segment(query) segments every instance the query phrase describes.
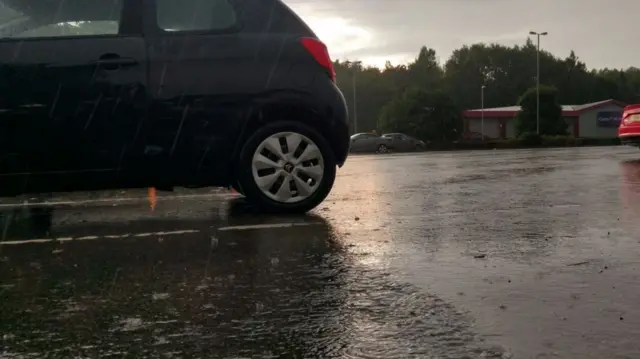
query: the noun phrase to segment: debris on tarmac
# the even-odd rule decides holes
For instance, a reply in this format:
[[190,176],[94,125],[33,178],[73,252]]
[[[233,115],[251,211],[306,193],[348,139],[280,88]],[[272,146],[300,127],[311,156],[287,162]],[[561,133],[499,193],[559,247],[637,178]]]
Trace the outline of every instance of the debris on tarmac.
[[578,266],[585,265],[591,263],[588,261],[583,261],[579,262],[567,264],[567,266]]

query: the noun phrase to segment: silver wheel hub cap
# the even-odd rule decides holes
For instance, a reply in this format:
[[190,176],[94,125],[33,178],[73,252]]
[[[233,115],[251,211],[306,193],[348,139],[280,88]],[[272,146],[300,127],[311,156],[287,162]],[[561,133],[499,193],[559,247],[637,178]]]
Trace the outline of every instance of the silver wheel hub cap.
[[252,160],[252,173],[254,181],[263,194],[275,201],[283,203],[296,203],[308,198],[316,192],[323,178],[324,172],[324,160],[321,152],[314,142],[305,136],[294,132],[280,132],[272,135],[266,139],[257,147]]

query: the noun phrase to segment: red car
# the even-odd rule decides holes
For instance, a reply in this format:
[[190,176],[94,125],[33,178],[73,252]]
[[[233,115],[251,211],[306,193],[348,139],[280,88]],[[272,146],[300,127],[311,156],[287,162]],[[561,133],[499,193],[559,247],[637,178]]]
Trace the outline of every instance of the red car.
[[635,146],[640,148],[640,104],[636,104],[632,105],[625,106],[623,113],[621,122],[618,131],[618,135],[620,139],[622,144]]

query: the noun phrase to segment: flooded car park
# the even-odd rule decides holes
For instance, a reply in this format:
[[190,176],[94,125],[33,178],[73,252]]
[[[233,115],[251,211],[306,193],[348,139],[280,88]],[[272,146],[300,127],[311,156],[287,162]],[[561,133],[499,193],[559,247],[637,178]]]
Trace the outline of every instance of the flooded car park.
[[640,155],[628,147],[429,153],[414,155],[353,156],[343,167],[333,193],[312,213],[302,216],[264,216],[234,193],[199,190],[160,194],[153,205],[145,191],[59,195],[44,199],[8,199],[0,208],[4,243],[0,248],[0,356],[8,358],[50,357],[223,358],[241,357],[358,358],[572,358],[635,357],[639,350],[640,316],[635,304],[640,289],[638,253],[640,194]]

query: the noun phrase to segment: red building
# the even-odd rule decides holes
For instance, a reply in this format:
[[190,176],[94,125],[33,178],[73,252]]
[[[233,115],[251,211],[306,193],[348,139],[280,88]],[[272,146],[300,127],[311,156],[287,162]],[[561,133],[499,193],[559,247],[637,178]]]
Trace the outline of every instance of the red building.
[[[625,104],[616,100],[611,99],[593,103],[578,105],[562,105],[562,115],[568,125],[568,133],[575,137],[602,138],[617,138],[617,130]],[[490,108],[469,110],[463,111],[464,130],[467,137],[476,138],[481,137],[484,131],[485,138],[498,139],[516,138],[515,117],[520,110],[520,106],[508,106],[510,107]]]

